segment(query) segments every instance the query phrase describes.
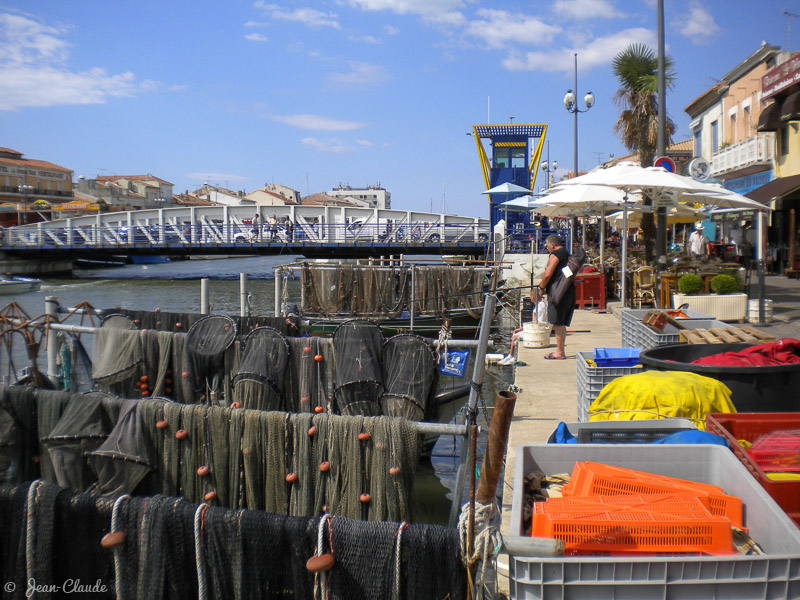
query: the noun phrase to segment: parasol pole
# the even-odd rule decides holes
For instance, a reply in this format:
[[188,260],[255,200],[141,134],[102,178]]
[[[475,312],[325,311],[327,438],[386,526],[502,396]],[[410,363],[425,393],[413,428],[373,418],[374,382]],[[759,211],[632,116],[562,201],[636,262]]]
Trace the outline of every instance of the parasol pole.
[[758,229],[757,234],[757,254],[756,252],[757,261],[756,265],[759,284],[759,293],[758,297],[759,315],[758,319],[759,325],[765,325],[765,320],[764,269],[763,224],[763,211],[758,209],[757,220]]
[[623,237],[622,244],[621,267],[621,286],[622,304],[623,308],[626,308],[626,279],[627,257],[628,222],[627,195],[627,191],[626,189],[623,201]]

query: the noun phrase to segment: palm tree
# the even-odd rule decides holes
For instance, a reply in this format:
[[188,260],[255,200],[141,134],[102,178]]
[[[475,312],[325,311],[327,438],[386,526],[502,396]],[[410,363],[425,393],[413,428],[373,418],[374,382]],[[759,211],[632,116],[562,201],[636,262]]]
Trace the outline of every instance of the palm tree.
[[[649,166],[653,164],[657,147],[658,114],[657,109],[657,88],[658,60],[656,54],[644,44],[632,44],[615,56],[612,63],[613,71],[621,86],[614,95],[614,100],[621,110],[619,117],[614,126],[614,133],[619,135],[624,145],[630,150],[638,152],[641,166]],[[655,222],[652,214],[645,213],[642,222],[647,258],[652,261],[656,234]],[[670,88],[675,78],[672,59],[666,56],[664,61],[666,86]],[[674,123],[668,116],[666,121],[667,145],[671,144],[671,137],[676,128]],[[651,199],[647,198],[645,203],[652,204]]]

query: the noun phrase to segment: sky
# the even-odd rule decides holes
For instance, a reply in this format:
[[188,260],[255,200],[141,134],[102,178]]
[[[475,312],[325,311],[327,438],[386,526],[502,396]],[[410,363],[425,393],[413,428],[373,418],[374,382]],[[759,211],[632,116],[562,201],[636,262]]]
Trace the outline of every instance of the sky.
[[[208,183],[250,191],[269,183],[286,185],[306,195],[349,184],[354,187],[380,184],[392,193],[392,208],[487,217],[488,209],[472,125],[490,123],[548,123],[549,159],[559,163],[556,180],[573,168],[574,116],[564,109],[563,94],[574,85],[574,53],[578,54],[578,96],[581,109],[586,91],[592,90],[596,105],[578,117],[579,170],[589,170],[610,157],[628,153],[612,130],[620,110],[613,98],[619,86],[611,70],[612,57],[634,42],[657,48],[657,0],[547,0],[520,2],[501,0],[227,0],[140,0],[128,2],[34,0],[0,3],[0,146],[74,170],[74,177],[151,173],[174,184],[176,194]],[[675,141],[691,137],[685,107],[766,42],[784,48],[800,48],[800,0],[664,0],[666,46],[675,66],[676,81],[666,97],[667,111],[677,125]]]

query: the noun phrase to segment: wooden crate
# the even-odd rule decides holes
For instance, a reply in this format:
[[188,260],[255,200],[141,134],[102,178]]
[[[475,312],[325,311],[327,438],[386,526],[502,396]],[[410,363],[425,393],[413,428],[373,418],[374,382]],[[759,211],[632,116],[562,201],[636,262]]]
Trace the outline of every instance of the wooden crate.
[[739,327],[686,330],[680,330],[680,339],[688,344],[709,344],[740,343],[744,342],[755,343],[766,343],[774,341],[773,337],[751,326],[741,326]]

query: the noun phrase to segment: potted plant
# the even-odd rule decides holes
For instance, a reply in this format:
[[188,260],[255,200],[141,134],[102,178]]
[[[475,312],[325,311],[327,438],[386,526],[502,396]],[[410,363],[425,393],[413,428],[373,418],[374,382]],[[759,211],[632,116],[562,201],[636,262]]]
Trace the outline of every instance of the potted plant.
[[736,274],[721,273],[711,280],[710,285],[713,294],[701,294],[703,283],[701,276],[690,274],[682,276],[678,282],[678,293],[673,294],[673,305],[677,307],[687,303],[690,309],[711,315],[716,319],[726,321],[743,321],[747,311],[747,294],[741,293],[744,286]]

